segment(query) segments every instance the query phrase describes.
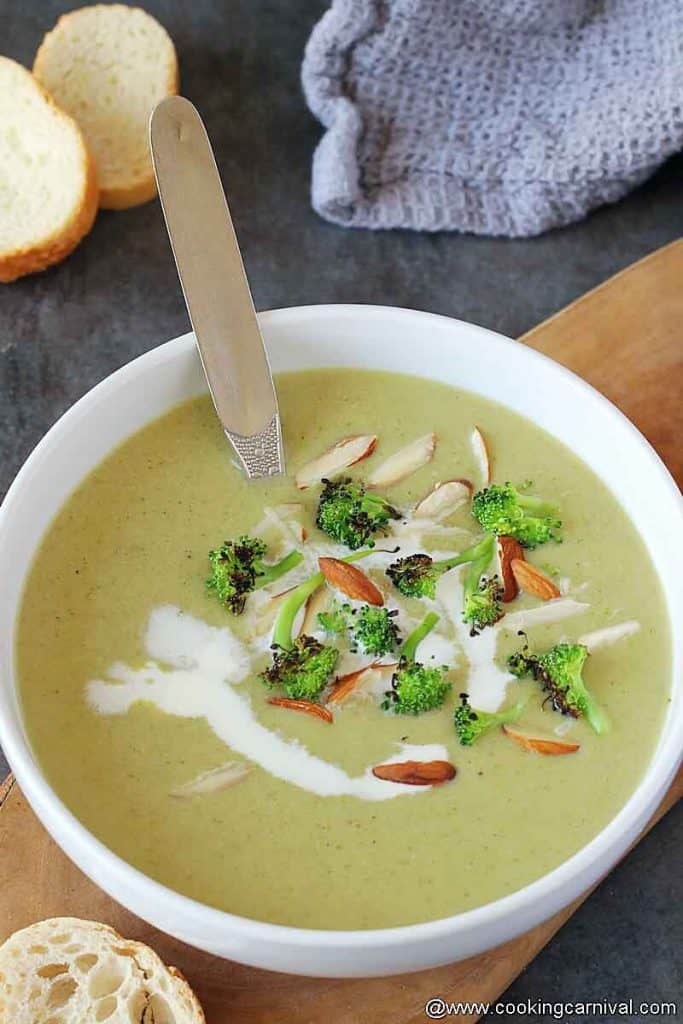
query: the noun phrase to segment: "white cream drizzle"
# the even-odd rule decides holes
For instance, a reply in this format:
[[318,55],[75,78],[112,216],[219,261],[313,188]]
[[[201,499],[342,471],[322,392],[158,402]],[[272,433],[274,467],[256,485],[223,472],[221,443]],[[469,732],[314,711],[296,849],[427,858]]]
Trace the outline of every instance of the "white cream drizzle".
[[[124,715],[136,702],[147,701],[168,714],[186,718],[205,718],[216,735],[234,751],[255,762],[271,774],[298,787],[321,796],[352,796],[367,800],[378,801],[423,792],[431,787],[399,785],[373,777],[370,765],[360,777],[352,777],[340,767],[312,754],[298,741],[287,740],[258,721],[247,696],[239,694],[234,687],[246,678],[250,670],[249,652],[228,629],[212,627],[172,606],[161,606],[151,613],[145,637],[146,648],[152,660],[138,670],[119,662],[109,672],[110,680],[92,680],[86,688],[88,702],[99,714]],[[447,760],[447,750],[440,743],[420,746],[403,746],[384,761],[421,760]]]
[[498,637],[498,627],[484,629],[478,636],[470,636],[469,627],[462,622],[464,566],[444,573],[437,586],[437,602],[441,610],[451,621],[459,644],[468,662],[468,675],[465,687],[469,695],[472,706],[488,711],[496,711],[504,701],[506,685],[515,678],[508,672],[500,668],[496,662],[496,652]]
[[[137,701],[148,701],[168,714],[189,718],[204,717],[217,736],[230,748],[284,781],[322,796],[348,795],[368,800],[382,800],[426,791],[427,787],[397,785],[374,777],[370,765],[361,776],[352,777],[342,768],[315,755],[297,740],[288,740],[259,723],[247,695],[233,689],[259,667],[271,643],[272,598],[316,573],[320,555],[338,556],[338,546],[324,541],[301,544],[297,505],[266,508],[261,529],[274,531],[278,558],[294,545],[304,553],[304,561],[285,577],[251,595],[244,618],[250,617],[253,625],[248,642],[243,643],[227,628],[215,628],[173,606],[161,606],[151,613],[144,642],[151,661],[139,669],[117,662],[109,671],[110,680],[93,680],[86,687],[90,705],[101,714],[123,715]],[[571,580],[562,579],[562,597],[534,607],[507,613],[498,625],[472,637],[462,620],[464,567],[449,571],[440,578],[434,602],[423,602],[441,615],[440,625],[421,642],[417,657],[426,664],[458,666],[465,658],[469,667],[464,685],[474,706],[494,712],[504,702],[507,684],[515,678],[496,663],[496,651],[500,630],[520,630],[557,622],[581,614],[591,606],[569,596]],[[468,531],[444,526],[430,519],[408,520],[395,524],[392,535],[378,542],[379,549],[362,562],[365,572],[382,571],[375,579],[382,586],[386,565],[398,556],[427,549],[423,541],[437,533],[451,537]],[[582,636],[590,651],[615,642],[638,631],[638,622],[627,622]],[[403,745],[383,761],[447,759],[448,753],[441,744],[414,746]],[[388,605],[398,608],[397,622],[404,637],[419,623],[396,592],[383,586]],[[343,649],[338,662],[339,675],[367,665],[367,656]],[[367,688],[375,697],[387,687],[386,674],[379,673]],[[435,560],[452,556],[453,549],[430,552]],[[296,631],[304,614],[302,610],[295,625]],[[323,631],[313,631],[324,641]]]

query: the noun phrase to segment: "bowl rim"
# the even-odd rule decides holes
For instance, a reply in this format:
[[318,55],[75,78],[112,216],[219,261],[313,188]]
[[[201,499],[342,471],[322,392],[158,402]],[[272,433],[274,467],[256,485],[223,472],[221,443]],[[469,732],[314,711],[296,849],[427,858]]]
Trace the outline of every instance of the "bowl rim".
[[[683,719],[676,720],[664,738],[664,724],[658,742],[643,776],[624,804],[596,836],[552,870],[519,889],[497,899],[463,912],[427,921],[388,928],[354,930],[318,929],[277,924],[245,917],[219,909],[182,894],[145,874],[116,854],[82,824],[55,793],[34,758],[18,717],[15,723],[0,715],[0,741],[16,778],[39,818],[63,849],[91,852],[115,881],[137,896],[162,902],[171,915],[217,929],[237,931],[246,938],[274,945],[353,949],[402,946],[407,943],[444,938],[457,932],[491,927],[517,911],[521,916],[549,896],[586,877],[599,860],[609,860],[609,871],[625,848],[624,837],[640,832],[656,800],[673,778],[683,753]],[[671,473],[647,440],[621,410],[581,377],[542,353],[490,329],[451,317],[403,307],[344,303],[295,306],[258,313],[262,327],[279,326],[305,319],[375,317],[390,314],[460,326],[493,344],[518,347],[531,363],[551,365],[578,393],[606,407],[618,423],[645,452],[674,498],[681,502],[680,493]],[[0,506],[0,535],[35,466],[47,448],[74,420],[89,415],[101,395],[154,366],[176,359],[195,346],[191,331],[145,352],[113,371],[76,401],[52,425],[25,460]],[[540,921],[574,898],[570,893],[564,902],[551,905]],[[9,683],[16,698],[17,680],[13,677]],[[55,837],[55,822],[59,822],[60,838]],[[114,896],[109,884],[100,886]]]

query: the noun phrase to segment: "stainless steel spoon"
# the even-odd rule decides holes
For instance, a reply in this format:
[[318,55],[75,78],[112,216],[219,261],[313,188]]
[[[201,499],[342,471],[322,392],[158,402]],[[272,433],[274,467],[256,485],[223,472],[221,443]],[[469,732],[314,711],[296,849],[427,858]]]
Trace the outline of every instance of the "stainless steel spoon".
[[173,95],[157,105],[150,118],[150,146],[162,208],[184,296],[216,412],[244,470],[250,479],[281,474],[285,471],[280,418],[273,381],[230,213],[206,129],[195,107],[183,97]]

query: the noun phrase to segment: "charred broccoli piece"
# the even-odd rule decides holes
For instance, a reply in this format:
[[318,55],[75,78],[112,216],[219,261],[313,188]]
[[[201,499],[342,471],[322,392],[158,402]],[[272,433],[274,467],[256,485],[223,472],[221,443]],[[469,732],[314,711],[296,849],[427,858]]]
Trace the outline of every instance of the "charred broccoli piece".
[[475,494],[472,501],[472,514],[485,531],[498,535],[508,535],[514,537],[523,547],[534,548],[550,540],[560,542],[562,522],[558,517],[558,510],[555,506],[536,497],[524,494],[508,482],[503,485],[492,485]]
[[467,746],[471,745],[481,736],[495,728],[518,719],[522,713],[526,703],[526,698],[508,708],[496,713],[473,709],[469,702],[469,695],[461,692],[460,697],[461,703],[454,711],[454,722],[456,733],[461,744]]
[[319,613],[318,620],[321,627],[328,633],[341,636],[350,633],[353,647],[362,649],[363,653],[380,656],[393,652],[400,642],[399,633],[395,618],[399,611],[376,606],[364,605],[357,609],[348,604],[334,604],[329,611]]
[[[339,653],[336,648],[324,645],[314,638],[304,634],[294,640],[292,635],[294,623],[298,612],[307,600],[324,582],[323,572],[318,572],[297,586],[284,598],[275,622],[271,649],[273,653],[271,665],[261,673],[260,679],[268,686],[282,686],[290,698],[314,700],[320,693],[333,674]],[[367,556],[372,551],[366,550],[346,557],[345,561],[353,562]]]
[[313,637],[307,635],[303,635],[295,639],[291,647],[285,648],[274,646],[272,663],[262,674],[262,680],[271,687],[280,686],[291,699],[315,700],[333,675],[339,653],[337,649],[323,644]]
[[352,633],[354,642],[364,653],[379,657],[393,652],[400,642],[399,631],[395,619],[399,611],[375,606],[365,605],[355,614],[352,626]]
[[323,479],[323,490],[320,496],[316,520],[317,526],[335,540],[356,551],[365,544],[373,546],[372,535],[386,530],[390,520],[400,519],[401,515],[388,501],[381,496],[367,493],[363,484],[346,477],[333,481]]
[[553,709],[576,718],[584,716],[598,735],[606,732],[608,728],[607,718],[584,683],[582,673],[589,652],[585,645],[577,643],[560,643],[539,655],[530,654],[527,647],[508,658],[508,667],[513,674],[520,678],[532,675],[549,695]]
[[277,563],[270,565],[264,564],[263,559],[267,551],[266,545],[262,540],[244,535],[235,541],[226,541],[218,548],[210,551],[209,555],[212,571],[205,584],[231,612],[237,615],[243,612],[248,594],[255,589],[268,585],[303,561],[303,555],[295,549]]
[[408,714],[417,715],[442,705],[451,685],[443,676],[448,670],[448,666],[428,667],[414,660],[418,645],[437,623],[439,617],[434,613],[429,613],[422,622],[407,638],[403,647],[401,658],[392,679],[391,689],[386,692],[382,708],[398,714]]
[[487,536],[457,556],[436,562],[428,554],[418,553],[399,559],[387,568],[386,573],[398,590],[406,596],[420,598],[424,597],[435,598],[437,582],[443,574],[456,566],[468,563],[477,564],[485,563],[479,574],[487,567],[493,557],[495,543],[493,537]]
[[501,604],[503,590],[497,576],[488,577],[483,574],[489,563],[490,559],[482,557],[479,561],[472,562],[465,579],[464,592],[463,621],[470,626],[470,635],[475,636],[486,627],[495,624],[503,615]]

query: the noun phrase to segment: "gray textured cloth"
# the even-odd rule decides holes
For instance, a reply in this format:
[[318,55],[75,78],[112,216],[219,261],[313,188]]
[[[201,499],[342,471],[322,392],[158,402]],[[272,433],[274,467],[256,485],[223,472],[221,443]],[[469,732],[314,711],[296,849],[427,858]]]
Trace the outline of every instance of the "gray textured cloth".
[[315,28],[306,49],[302,75],[308,105],[326,128],[313,160],[312,196],[314,208],[326,219],[349,227],[447,229],[502,236],[532,235],[578,219],[598,205],[618,199],[683,145],[683,0],[336,0]]

